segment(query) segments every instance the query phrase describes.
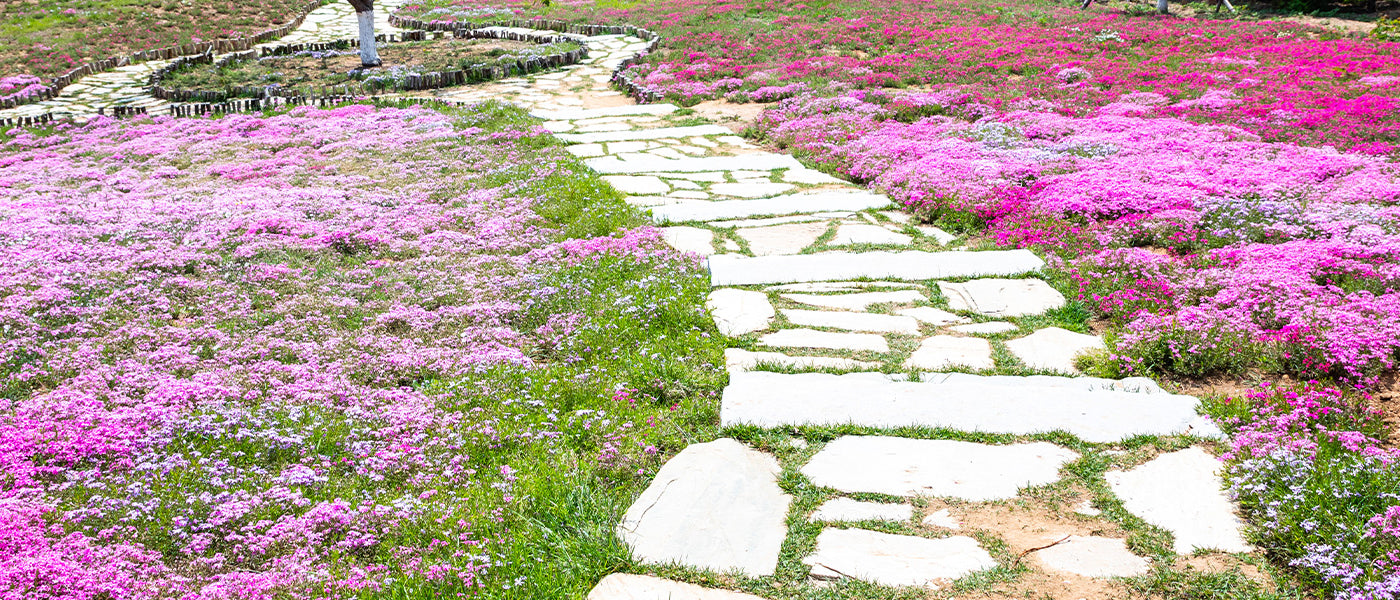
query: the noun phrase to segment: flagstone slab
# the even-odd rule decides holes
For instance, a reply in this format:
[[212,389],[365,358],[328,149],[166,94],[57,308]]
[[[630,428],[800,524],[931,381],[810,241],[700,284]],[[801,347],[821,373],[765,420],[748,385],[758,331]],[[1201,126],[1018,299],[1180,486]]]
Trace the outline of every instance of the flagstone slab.
[[736,234],[747,242],[750,250],[755,256],[762,256],[782,254],[796,254],[813,243],[828,230],[828,226],[823,221],[813,223],[792,223],[768,227],[746,228],[737,229]]
[[808,329],[786,329],[760,337],[759,343],[766,346],[860,351],[889,352],[888,343],[883,336],[864,333],[845,333],[827,332]]
[[796,189],[794,185],[787,183],[776,183],[764,180],[760,182],[738,183],[715,183],[709,187],[709,191],[716,194],[749,198],[760,198],[774,196]]
[[1052,483],[1058,480],[1061,466],[1078,458],[1079,453],[1045,442],[1005,445],[993,445],[951,440],[933,440],[878,436],[844,436],[829,443],[800,470],[814,485],[833,488],[848,493],[865,492],[907,497],[920,496],[950,497],[973,501],[986,501],[1013,498],[1021,488]]
[[1044,375],[1021,376],[999,375],[980,375],[961,373],[934,373],[926,372],[920,374],[923,382],[930,383],[972,385],[998,385],[1019,388],[1034,388],[1047,387],[1086,391],[1116,391],[1141,394],[1168,393],[1150,378],[1138,377],[1115,379],[1079,376],[1071,377]]
[[930,279],[1021,274],[1036,271],[1044,266],[1044,262],[1027,249],[1005,251],[960,252],[886,251],[856,253],[832,252],[793,256],[745,257],[717,257],[710,262],[712,285],[774,284],[859,279],[925,280]]
[[1105,343],[1100,336],[1082,334],[1055,327],[1038,330],[1030,335],[1005,342],[1007,349],[1027,366],[1031,368],[1077,374],[1078,370],[1074,365],[1075,358],[1085,352],[1105,348]]
[[865,530],[828,528],[818,535],[816,552],[802,560],[811,567],[811,576],[818,579],[836,579],[847,577],[888,586],[935,587],[940,580],[951,580],[979,571],[994,568],[997,563],[972,537],[961,536],[933,539]]
[[890,203],[889,199],[882,195],[856,191],[818,191],[800,193],[755,200],[726,200],[680,204],[652,212],[653,220],[662,223],[674,223],[692,221],[708,221],[801,214],[819,214],[831,211],[857,211],[885,206]]
[[1218,550],[1226,552],[1247,552],[1253,550],[1242,535],[1242,523],[1235,513],[1235,508],[1224,492],[1220,476],[1221,462],[1200,448],[1194,447],[1160,456],[1131,470],[1108,472],[1105,478],[1113,492],[1122,502],[1125,509],[1149,523],[1170,531],[1174,537],[1174,550],[1179,554],[1188,554],[1198,550]]
[[948,244],[958,238],[954,235],[937,227],[929,226],[917,226],[916,228],[922,235],[932,238],[940,244]]
[[603,176],[602,179],[619,191],[627,194],[642,195],[655,195],[667,193],[671,188],[659,178],[652,176]]
[[902,522],[911,519],[913,514],[913,506],[906,504],[895,504],[861,501],[842,497],[827,501],[820,505],[809,517],[809,522],[839,522],[884,521]]
[[894,333],[916,335],[920,333],[918,321],[912,317],[841,311],[820,311],[789,309],[783,309],[782,313],[792,324],[810,327],[822,327],[854,331],[878,333]]
[[845,184],[843,180],[837,178],[818,171],[804,168],[805,169],[791,169],[783,173],[782,179],[786,182],[816,185],[827,184]]
[[797,215],[793,216],[765,218],[759,219],[746,219],[723,221],[714,221],[709,223],[710,226],[721,228],[741,228],[764,227],[781,224],[811,222],[824,220],[822,218],[814,215]]
[[773,170],[800,167],[800,163],[789,155],[766,153],[756,153],[740,156],[702,157],[691,157],[679,159],[671,159],[642,155],[634,155],[634,157],[612,156],[588,159],[584,162],[600,174],[622,174],[652,172],[690,172],[729,171],[747,168],[752,169]]
[[855,373],[843,375],[752,372],[733,374],[721,400],[721,425],[753,425],[761,427],[854,425],[883,428],[914,427],[947,428],[988,433],[1025,434],[1065,431],[1091,443],[1115,442],[1138,435],[1170,435],[1185,434],[1218,439],[1220,430],[1195,411],[1199,401],[1195,397],[1163,393],[1143,394],[1096,387],[1093,383],[1039,384],[1037,378],[1004,376],[981,378],[972,375],[935,377],[924,382],[896,381],[878,373]]
[[792,356],[775,352],[757,352],[728,347],[725,351],[726,367],[733,372],[753,369],[761,364],[806,369],[832,368],[839,369],[874,369],[880,367],[879,363],[834,357],[800,356]]
[[692,227],[677,226],[662,228],[663,239],[670,245],[680,251],[706,256],[714,254],[713,240],[714,234],[712,230]]
[[974,323],[954,326],[947,328],[951,331],[959,333],[979,335],[991,335],[1013,331],[1020,328],[1016,325],[1008,322],[998,321]]
[[859,244],[874,244],[907,245],[913,240],[911,236],[894,232],[879,226],[873,225],[845,223],[839,226],[835,236],[829,244],[836,246]]
[[951,283],[939,282],[940,291],[947,298],[952,309],[970,311],[994,317],[1009,317],[1034,315],[1065,306],[1065,297],[1043,280],[1035,279],[977,279],[961,283]]
[[781,294],[782,298],[800,303],[828,308],[861,311],[867,310],[870,306],[878,304],[905,304],[926,301],[926,297],[923,293],[913,290],[901,290],[886,292],[867,292],[827,295],[795,293]]
[[919,288],[917,284],[901,282],[873,281],[868,282],[856,281],[831,281],[829,282],[818,282],[785,284],[770,286],[764,289],[772,291],[799,292],[805,293],[812,292],[850,292],[873,288],[900,289]]
[[585,600],[764,600],[758,596],[726,590],[715,589],[644,575],[614,573],[605,577],[589,593]]
[[655,104],[629,105],[597,109],[556,111],[532,110],[530,114],[538,118],[549,121],[564,121],[581,120],[602,117],[642,115],[664,115],[678,110],[678,106],[668,103]]
[[725,288],[711,291],[707,298],[706,306],[721,333],[731,336],[737,336],[768,328],[776,314],[766,294],[759,292]]
[[633,557],[642,562],[683,565],[722,572],[734,570],[751,577],[773,575],[787,530],[785,521],[792,498],[781,491],[776,480],[782,469],[773,457],[754,450],[732,439],[724,438],[712,442],[691,445],[662,466],[649,486],[629,508],[618,527],[618,535],[632,549]]
[[939,335],[924,339],[904,364],[905,368],[914,369],[940,370],[955,367],[966,367],[974,369],[994,369],[991,343],[985,339]]
[[1131,577],[1145,575],[1149,569],[1149,560],[1131,552],[1122,539],[1087,536],[1071,536],[1064,541],[1036,552],[1035,556],[1046,569],[1089,577]]
[[940,327],[953,324],[968,323],[970,319],[939,309],[927,306],[899,309],[894,312],[899,315],[910,316],[921,322]]
[[945,508],[931,513],[927,515],[921,520],[921,524],[925,526],[942,528],[952,530],[961,530],[962,524],[951,514],[950,510]]
[[721,135],[733,133],[726,128],[716,125],[703,125],[687,127],[670,127],[627,131],[569,134],[556,134],[556,137],[564,141],[574,143],[591,143],[625,141],[646,140],[691,136],[710,135]]

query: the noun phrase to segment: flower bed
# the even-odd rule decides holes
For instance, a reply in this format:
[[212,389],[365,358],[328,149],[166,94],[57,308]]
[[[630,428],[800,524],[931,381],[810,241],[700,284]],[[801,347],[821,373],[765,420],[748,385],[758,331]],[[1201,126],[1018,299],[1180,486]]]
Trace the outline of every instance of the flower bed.
[[[701,393],[713,387],[718,350],[701,304],[707,280],[698,265],[666,248],[655,229],[621,230],[638,222],[635,213],[520,111],[488,104],[446,114],[422,108],[298,108],[281,115],[95,122],[42,135],[13,131],[0,141],[0,251],[6,263],[0,297],[0,591],[19,598],[210,598],[447,595],[592,585],[588,572],[520,578],[563,550],[542,544],[554,527],[610,533],[617,507],[662,456],[684,444],[675,422],[714,409]],[[592,560],[621,560],[611,536],[581,533],[571,541]],[[584,510],[574,496],[595,487],[597,506]]]

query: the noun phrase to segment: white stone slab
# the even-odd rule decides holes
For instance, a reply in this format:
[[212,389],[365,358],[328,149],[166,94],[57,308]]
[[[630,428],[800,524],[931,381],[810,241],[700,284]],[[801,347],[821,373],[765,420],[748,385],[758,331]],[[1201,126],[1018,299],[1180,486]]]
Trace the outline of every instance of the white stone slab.
[[788,309],[783,309],[782,313],[792,324],[811,327],[823,327],[855,331],[879,333],[894,333],[916,335],[920,332],[917,320],[912,317],[841,311],[819,311]]
[[606,154],[602,145],[596,144],[585,144],[581,145],[567,147],[566,150],[575,156],[584,158],[601,156]]
[[717,257],[710,262],[712,285],[770,284],[825,281],[868,278],[875,279],[920,280],[946,278],[1019,274],[1039,270],[1045,263],[1028,250],[1021,249],[1012,251],[948,252],[931,253],[919,251],[846,253],[832,252],[796,256],[744,257]]
[[938,335],[923,340],[918,349],[913,352],[903,365],[908,369],[940,370],[955,367],[966,367],[976,369],[991,369],[995,367],[992,355],[992,348],[987,339]]
[[955,579],[979,571],[996,567],[996,562],[973,538],[962,536],[934,539],[884,533],[860,529],[843,529],[827,528],[818,536],[816,552],[804,559],[804,563],[811,566],[811,576],[820,579],[836,579],[848,577],[888,586],[920,586],[934,588],[938,581]]
[[886,292],[867,292],[826,295],[794,293],[786,294],[780,294],[782,298],[805,304],[830,308],[859,311],[867,310],[870,306],[878,304],[906,304],[928,300],[920,291],[910,290],[901,290]]
[[569,134],[555,134],[558,138],[564,141],[574,143],[591,143],[658,139],[698,135],[721,135],[731,133],[728,129],[717,125],[703,125],[687,127],[672,127],[627,131]]
[[861,351],[889,352],[888,344],[882,335],[859,333],[843,333],[827,332],[808,329],[786,329],[760,337],[759,343],[766,346]]
[[797,223],[819,221],[824,220],[820,217],[809,215],[795,215],[797,216],[777,217],[758,219],[746,219],[722,221],[713,221],[709,223],[712,226],[720,228],[740,228],[763,227],[791,223]]
[[721,333],[731,336],[737,336],[768,328],[776,312],[765,294],[761,292],[732,289],[715,289],[708,295],[706,306]]
[[673,179],[684,179],[692,181],[717,182],[721,182],[726,181],[726,175],[722,172],[697,172],[695,173],[649,173],[647,174]]
[[1242,523],[1235,514],[1235,508],[1222,490],[1219,461],[1197,446],[1163,455],[1128,471],[1114,471],[1106,474],[1105,479],[1126,510],[1148,522],[1171,532],[1174,537],[1174,550],[1180,554],[1188,554],[1198,549],[1231,552],[1247,552],[1253,550],[1242,536]]
[[585,600],[764,600],[757,596],[725,590],[706,588],[692,584],[673,581],[651,576],[619,573],[614,573],[605,577],[589,593]]
[[768,227],[746,228],[737,229],[736,234],[747,242],[750,250],[755,256],[762,256],[784,254],[796,254],[813,243],[828,230],[828,226],[823,221],[814,223],[792,223]]
[[762,364],[803,369],[811,369],[830,368],[848,370],[862,369],[866,370],[878,368],[880,363],[833,357],[794,356],[774,352],[756,352],[735,348],[727,348],[724,353],[727,367],[730,371],[751,370]]
[[550,111],[533,110],[530,114],[535,117],[550,121],[570,121],[606,117],[636,115],[664,115],[676,111],[678,107],[671,104],[647,104],[643,105],[629,105],[605,108],[584,110]]
[[801,164],[789,155],[766,153],[738,156],[704,157],[697,158],[669,159],[639,155],[634,158],[626,159],[620,156],[612,156],[588,159],[584,161],[588,166],[601,174],[622,174],[652,172],[687,172],[730,171],[744,168],[771,169],[792,168]]
[[996,317],[1009,317],[1041,314],[1049,310],[1064,306],[1066,302],[1064,296],[1040,279],[977,279],[962,283],[951,283],[939,282],[940,291],[948,299],[950,307],[955,310],[965,310]]
[[1135,377],[1120,379],[1113,379],[1090,377],[1068,377],[1044,375],[1022,376],[992,375],[979,375],[960,373],[927,373],[921,373],[922,381],[930,383],[969,385],[998,385],[1016,388],[1033,388],[1046,387],[1085,391],[1115,391],[1144,394],[1168,393],[1148,377]]
[[618,190],[624,193],[638,195],[655,195],[667,193],[671,188],[659,178],[650,176],[603,176],[602,179]]
[[926,515],[921,521],[922,525],[930,527],[937,527],[952,530],[960,530],[962,526],[956,518],[952,516],[950,510],[945,508]]
[[974,323],[949,327],[949,330],[959,333],[979,335],[989,335],[1003,333],[1017,330],[1020,327],[1011,323],[999,321]]
[[692,227],[677,226],[662,228],[663,239],[670,245],[680,251],[687,252],[704,256],[708,256],[714,253],[713,240],[714,234],[710,230]]
[[907,245],[912,240],[911,236],[890,231],[884,228],[875,225],[844,223],[838,227],[837,233],[830,244],[836,246],[859,244],[880,244]]
[[920,426],[1019,435],[1063,430],[1092,443],[1116,442],[1136,435],[1167,435],[1186,434],[1215,438],[1221,433],[1194,410],[1200,401],[1193,397],[1163,393],[1142,394],[1082,385],[1036,385],[1036,378],[951,376],[923,382],[893,381],[880,374],[788,374],[752,372],[732,375],[723,393],[720,418],[723,426],[749,424],[763,427],[852,425],[885,428]]
[[760,198],[774,196],[796,189],[794,185],[786,183],[776,183],[764,181],[751,183],[717,183],[710,186],[709,191],[716,194],[748,198]]
[[1055,327],[1038,330],[1029,336],[1007,341],[1005,344],[1008,350],[1030,368],[1071,373],[1078,373],[1073,360],[1080,354],[1093,350],[1105,348],[1105,344],[1102,338],[1098,336],[1082,334]]
[[791,496],[783,494],[776,481],[782,469],[773,457],[751,449],[735,440],[725,438],[702,444],[693,444],[662,466],[652,482],[627,511],[618,527],[618,535],[632,550],[634,558],[646,563],[674,563],[722,572],[736,570],[750,577],[773,575],[787,530],[785,523]]
[[953,324],[969,322],[970,319],[939,309],[931,307],[916,307],[895,310],[895,314],[912,317],[924,323],[939,327]]
[[1054,571],[1065,572],[1088,577],[1130,577],[1144,575],[1149,571],[1149,561],[1129,551],[1124,540],[1091,536],[1070,536],[1067,540],[1036,552],[1035,556],[1045,568]]
[[652,212],[652,219],[659,222],[707,221],[800,214],[824,213],[830,211],[856,211],[887,206],[890,202],[886,196],[864,192],[842,191],[818,191],[799,193],[757,200],[731,200],[683,204]]
[[912,517],[913,507],[906,504],[894,504],[860,501],[843,497],[830,500],[820,505],[809,517],[809,522],[848,522],[871,521],[907,521]]
[[830,184],[838,184],[845,183],[844,181],[826,174],[819,171],[804,168],[802,169],[791,169],[783,173],[782,180],[789,182],[813,185]]
[[1046,442],[1005,445],[992,445],[950,440],[931,440],[878,436],[844,436],[829,443],[800,470],[814,485],[833,488],[848,493],[866,492],[908,497],[917,496],[952,497],[972,501],[986,501],[1013,498],[1021,488],[1052,483],[1058,480],[1060,466],[1079,457],[1078,453]]
[[957,239],[956,236],[937,227],[929,226],[917,226],[916,229],[924,236],[933,238],[940,244],[947,244]]
[[786,284],[771,286],[764,289],[771,291],[802,292],[850,292],[873,288],[896,289],[907,289],[920,287],[915,283],[875,281],[869,282],[849,281],[833,281],[831,282],[818,282]]

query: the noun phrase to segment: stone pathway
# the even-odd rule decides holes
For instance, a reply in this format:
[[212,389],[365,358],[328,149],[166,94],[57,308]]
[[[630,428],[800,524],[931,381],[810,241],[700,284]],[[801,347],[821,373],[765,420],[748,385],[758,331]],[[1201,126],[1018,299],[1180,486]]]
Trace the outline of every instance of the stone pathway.
[[[557,72],[417,94],[460,104],[499,99],[527,108],[634,205],[648,209],[673,247],[708,257],[713,290],[707,302],[719,330],[734,341],[725,356],[731,379],[721,398],[720,424],[790,444],[779,457],[729,437],[688,447],[667,463],[618,524],[617,532],[638,562],[719,574],[752,590],[793,585],[821,587],[853,579],[880,586],[938,588],[974,573],[1024,566],[1053,580],[1111,586],[1111,578],[1142,575],[1179,552],[1249,552],[1233,508],[1220,491],[1219,464],[1199,443],[1161,456],[1122,443],[1138,436],[1170,436],[1172,448],[1220,437],[1221,432],[1197,413],[1198,399],[1166,392],[1148,379],[1112,380],[1078,376],[1075,356],[1103,347],[1102,339],[1054,326],[1066,298],[1040,277],[1045,261],[1027,250],[997,250],[912,221],[885,197],[813,170],[787,155],[764,151],[735,134],[745,123],[711,107],[702,112],[667,104],[637,105],[610,85],[611,71],[647,45],[635,36],[587,36],[591,57]],[[51,102],[18,109],[88,114],[105,105],[159,106],[137,89],[156,62],[84,79]],[[588,595],[589,600],[752,599],[759,597],[644,575],[612,574]],[[1072,505],[1041,507],[1033,490],[1064,485],[1068,466],[1090,458],[1116,465]],[[340,38],[353,32],[353,14],[340,2],[318,9],[300,30],[278,43]],[[1123,520],[1128,514],[1171,535],[1170,547],[1151,557],[1135,553]],[[1032,531],[1004,515],[1015,506],[1033,506],[1049,520]],[[765,581],[779,572],[806,573],[799,581]],[[400,1],[381,0],[380,20]],[[976,436],[999,436],[1003,444],[967,440]],[[1074,450],[1063,446],[1066,434],[1081,441]]]

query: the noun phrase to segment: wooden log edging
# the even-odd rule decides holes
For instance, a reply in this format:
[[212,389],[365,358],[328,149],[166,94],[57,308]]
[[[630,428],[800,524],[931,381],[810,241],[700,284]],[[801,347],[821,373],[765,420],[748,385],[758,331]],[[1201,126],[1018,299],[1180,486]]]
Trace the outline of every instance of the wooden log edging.
[[407,91],[419,91],[518,76],[578,63],[588,56],[588,45],[582,41],[562,36],[476,29],[445,32],[431,32],[423,30],[376,36],[377,42],[386,43],[440,39],[449,35],[458,39],[502,39],[531,42],[543,45],[568,42],[579,44],[577,49],[541,56],[519,58],[513,62],[426,73],[410,76],[397,85],[386,87],[372,87],[361,83],[322,87],[319,94],[307,94],[295,88],[238,86],[219,90],[202,90],[167,87],[162,82],[170,73],[190,65],[205,64],[224,66],[235,62],[273,56],[284,56],[306,51],[344,50],[358,47],[358,38],[277,46],[230,54],[219,58],[210,53],[180,58],[151,74],[149,84],[152,96],[174,102],[218,103],[237,98],[306,97],[310,98],[368,96]]
[[185,56],[209,53],[220,54],[250,50],[256,45],[285,36],[300,26],[312,11],[335,0],[310,0],[301,6],[294,18],[286,24],[248,36],[146,50],[126,55],[103,59],[86,63],[52,79],[46,87],[38,92],[21,97],[0,100],[0,109],[6,109],[56,98],[62,89],[86,76],[152,60],[170,60]]
[[646,48],[623,61],[612,73],[611,82],[639,103],[651,103],[662,100],[665,93],[640,83],[624,71],[630,67],[638,64],[660,44],[662,37],[657,33],[647,29],[626,25],[600,25],[572,23],[560,20],[542,19],[508,19],[477,23],[462,23],[421,20],[394,14],[389,17],[390,24],[403,29],[434,31],[467,31],[496,27],[525,28],[558,31],[565,33],[586,36],[609,35],[629,35],[647,40]]

